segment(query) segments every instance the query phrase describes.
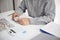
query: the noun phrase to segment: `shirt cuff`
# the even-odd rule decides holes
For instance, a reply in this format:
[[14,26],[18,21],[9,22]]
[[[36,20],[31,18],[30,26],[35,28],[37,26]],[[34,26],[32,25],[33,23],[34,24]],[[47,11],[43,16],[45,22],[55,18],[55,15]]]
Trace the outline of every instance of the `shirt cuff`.
[[34,18],[30,18],[30,25],[46,25],[46,23],[42,21],[38,21],[37,19],[35,20]]
[[16,9],[15,12],[21,15],[23,12],[21,9]]

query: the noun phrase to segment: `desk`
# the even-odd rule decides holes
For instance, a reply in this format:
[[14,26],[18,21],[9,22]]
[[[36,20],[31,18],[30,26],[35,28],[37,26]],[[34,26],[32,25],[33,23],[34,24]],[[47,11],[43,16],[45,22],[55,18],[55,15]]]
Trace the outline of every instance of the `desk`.
[[[14,27],[7,29],[1,32],[0,33],[0,40],[29,40],[41,33],[39,30],[42,26],[45,26],[43,25],[31,25],[23,26],[19,24],[18,24],[10,19],[12,18],[7,16],[8,15],[14,12],[15,11],[8,11],[10,12],[5,12],[0,14],[0,18],[4,18],[10,23],[13,25],[14,25]],[[12,29],[17,33],[13,34],[15,36],[13,36],[8,33],[10,29]]]

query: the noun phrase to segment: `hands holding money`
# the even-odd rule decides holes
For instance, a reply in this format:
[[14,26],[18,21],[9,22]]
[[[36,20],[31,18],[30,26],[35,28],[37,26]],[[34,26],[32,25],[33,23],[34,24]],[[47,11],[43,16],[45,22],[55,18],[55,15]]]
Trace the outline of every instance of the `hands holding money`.
[[15,22],[16,20],[19,24],[24,25],[29,25],[30,23],[30,19],[28,18],[19,18],[20,14],[16,13],[14,13],[12,14],[12,18]]

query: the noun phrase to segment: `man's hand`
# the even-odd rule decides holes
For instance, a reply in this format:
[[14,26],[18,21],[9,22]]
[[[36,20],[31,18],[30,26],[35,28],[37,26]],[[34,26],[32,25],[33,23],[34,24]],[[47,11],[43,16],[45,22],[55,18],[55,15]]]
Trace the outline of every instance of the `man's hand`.
[[30,23],[30,22],[29,18],[22,18],[18,20],[18,23],[22,25],[29,25]]
[[17,19],[18,18],[18,19],[17,22],[22,25],[29,25],[30,23],[30,22],[29,18],[19,18],[17,17],[21,16],[17,13],[13,13],[12,16],[12,20],[17,21],[14,19]]
[[14,19],[20,16],[18,13],[13,13],[12,16],[12,20],[17,21]]

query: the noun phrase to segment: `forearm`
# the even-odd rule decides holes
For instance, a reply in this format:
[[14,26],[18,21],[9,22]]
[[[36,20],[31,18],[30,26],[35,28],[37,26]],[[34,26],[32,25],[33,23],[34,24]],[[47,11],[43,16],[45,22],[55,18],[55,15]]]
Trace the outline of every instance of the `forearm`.
[[26,9],[26,5],[25,0],[23,0],[19,6],[19,7],[15,9],[15,12],[21,14],[25,12],[27,8]]
[[15,8],[15,13],[21,14],[20,15],[24,13],[22,9],[21,8],[17,8],[16,10]]
[[54,21],[54,17],[53,16],[49,17],[51,16],[45,16],[41,17],[35,18],[30,18],[30,24],[35,25],[44,25],[50,22]]

